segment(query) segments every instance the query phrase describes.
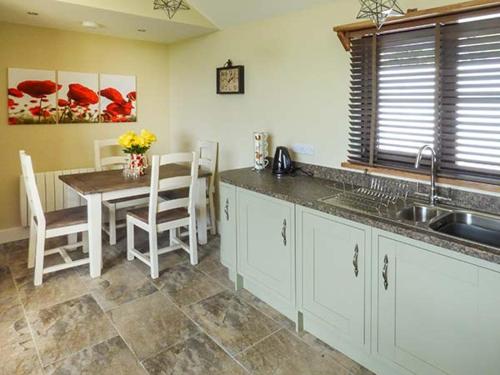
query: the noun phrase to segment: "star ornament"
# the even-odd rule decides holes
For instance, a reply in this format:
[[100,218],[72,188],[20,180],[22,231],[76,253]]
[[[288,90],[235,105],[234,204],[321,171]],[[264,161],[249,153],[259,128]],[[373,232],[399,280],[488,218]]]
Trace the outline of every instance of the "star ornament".
[[170,19],[172,19],[178,10],[188,10],[190,9],[188,5],[182,0],[154,0],[153,8],[156,10],[160,9],[165,11]]
[[400,15],[404,15],[404,13],[398,4],[396,0],[359,0],[361,5],[361,9],[357,16],[357,19],[365,19],[367,18],[373,21],[379,30],[388,18],[388,17],[393,16]]

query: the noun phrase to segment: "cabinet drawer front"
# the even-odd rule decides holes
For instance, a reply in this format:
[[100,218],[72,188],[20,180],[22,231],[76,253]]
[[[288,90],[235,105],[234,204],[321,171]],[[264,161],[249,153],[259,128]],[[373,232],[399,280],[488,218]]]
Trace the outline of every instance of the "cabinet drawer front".
[[[493,326],[487,329],[481,328],[482,320],[477,312],[489,310],[483,307],[491,303],[499,309],[500,298],[489,300],[480,298],[494,286],[481,290],[479,267],[382,236],[378,236],[378,264],[377,268],[378,292],[377,300],[378,326],[378,353],[417,374],[496,374],[490,371],[494,367],[499,368],[500,339],[491,339],[489,332],[493,329],[500,333],[499,329],[493,327],[500,322],[498,318],[488,320]],[[496,355],[480,361],[483,356],[489,357],[483,349],[490,336],[490,344],[496,340]],[[382,275],[386,264],[388,285],[386,290]],[[489,370],[480,372],[481,367]]]
[[236,206],[236,187],[231,185],[221,183],[219,186],[219,202],[220,224],[219,228],[221,239],[221,243],[220,247],[221,253],[221,262],[227,267],[234,270],[236,266],[237,240],[237,234],[236,215],[237,211]]
[[293,281],[294,277],[295,237],[294,228],[295,224],[294,205],[245,190],[238,189],[238,272],[246,278],[249,278],[276,294],[285,301],[294,301],[294,294]]
[[365,338],[365,284],[367,267],[365,263],[366,235],[365,230],[352,226],[309,213],[304,213],[302,224],[303,235],[302,239],[303,309],[320,318],[328,324],[340,335],[357,344],[364,344]]

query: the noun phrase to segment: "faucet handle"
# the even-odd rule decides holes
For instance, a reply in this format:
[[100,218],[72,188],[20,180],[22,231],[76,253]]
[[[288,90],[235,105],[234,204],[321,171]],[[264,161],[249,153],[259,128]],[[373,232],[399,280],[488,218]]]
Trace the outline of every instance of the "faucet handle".
[[453,201],[451,198],[438,196],[436,198],[438,202],[440,202],[449,203]]

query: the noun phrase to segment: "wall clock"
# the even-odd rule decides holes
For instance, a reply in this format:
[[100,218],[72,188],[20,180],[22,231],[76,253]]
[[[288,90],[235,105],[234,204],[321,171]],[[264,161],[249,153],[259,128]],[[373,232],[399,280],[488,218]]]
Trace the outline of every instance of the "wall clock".
[[217,94],[244,94],[244,66],[240,65],[235,67],[229,59],[224,66],[225,67],[217,68]]

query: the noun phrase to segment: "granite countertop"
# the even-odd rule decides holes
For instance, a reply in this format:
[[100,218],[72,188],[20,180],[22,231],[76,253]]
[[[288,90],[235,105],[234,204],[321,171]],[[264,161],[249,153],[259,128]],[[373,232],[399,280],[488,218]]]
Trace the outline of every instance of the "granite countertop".
[[395,213],[402,207],[402,203],[398,203],[388,208],[369,207],[368,203],[363,207],[333,200],[327,203],[321,200],[342,193],[346,187],[343,183],[336,181],[302,175],[286,176],[278,179],[268,170],[257,172],[250,168],[244,168],[222,172],[219,176],[220,181],[289,202],[364,224],[390,232],[460,253],[494,263],[500,264],[500,249],[453,237],[433,231],[425,224],[419,224],[409,221],[398,219]]

